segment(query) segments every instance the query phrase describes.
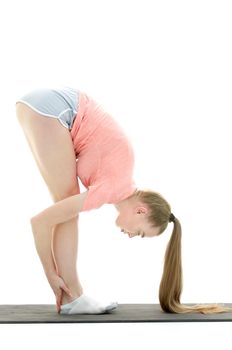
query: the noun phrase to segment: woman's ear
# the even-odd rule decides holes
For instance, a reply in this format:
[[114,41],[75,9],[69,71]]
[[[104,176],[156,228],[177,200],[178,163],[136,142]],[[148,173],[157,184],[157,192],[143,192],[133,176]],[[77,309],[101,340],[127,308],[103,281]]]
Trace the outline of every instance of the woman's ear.
[[144,206],[140,206],[136,208],[136,213],[139,214],[147,214],[148,213],[148,209]]

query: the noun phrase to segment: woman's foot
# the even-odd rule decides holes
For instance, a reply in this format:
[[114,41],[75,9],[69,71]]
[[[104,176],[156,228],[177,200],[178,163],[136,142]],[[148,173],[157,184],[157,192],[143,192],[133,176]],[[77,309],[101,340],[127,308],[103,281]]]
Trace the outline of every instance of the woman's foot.
[[84,294],[83,294],[71,302],[67,304],[62,305],[61,307],[60,314],[99,314],[106,313],[113,310],[113,309],[117,308],[118,304],[115,302],[107,303],[103,303],[99,302],[88,296]]

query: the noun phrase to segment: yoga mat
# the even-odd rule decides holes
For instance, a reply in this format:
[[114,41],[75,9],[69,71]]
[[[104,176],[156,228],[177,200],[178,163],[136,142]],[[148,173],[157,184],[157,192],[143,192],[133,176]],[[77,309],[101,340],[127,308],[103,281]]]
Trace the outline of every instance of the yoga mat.
[[[29,305],[18,304],[16,305],[11,304],[7,305],[0,305],[0,324],[31,323],[110,323],[157,322],[219,322],[232,321],[232,313],[226,313],[210,314],[206,315],[198,313],[184,314],[174,314],[164,313],[161,309],[159,304],[119,304],[117,309],[113,310],[111,313],[96,315],[61,315],[57,313],[55,305],[47,304],[39,304]],[[228,307],[232,307],[232,304],[228,304],[224,303],[224,306]],[[193,304],[184,304],[187,305],[195,305]]]

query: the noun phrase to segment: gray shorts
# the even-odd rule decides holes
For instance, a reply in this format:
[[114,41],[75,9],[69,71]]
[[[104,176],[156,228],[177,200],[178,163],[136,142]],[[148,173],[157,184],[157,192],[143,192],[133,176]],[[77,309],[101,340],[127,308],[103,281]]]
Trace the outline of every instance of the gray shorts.
[[42,88],[33,90],[20,98],[16,102],[20,102],[24,103],[43,116],[50,117],[58,119],[63,126],[71,130],[75,118],[77,114],[79,103],[79,90],[68,87],[65,87],[58,89]]

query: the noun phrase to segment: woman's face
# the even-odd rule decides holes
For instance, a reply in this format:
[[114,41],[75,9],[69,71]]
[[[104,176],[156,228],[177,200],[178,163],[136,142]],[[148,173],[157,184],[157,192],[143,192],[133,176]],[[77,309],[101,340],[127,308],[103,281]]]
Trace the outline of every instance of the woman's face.
[[152,228],[150,224],[147,220],[148,210],[145,206],[141,205],[133,205],[129,203],[121,208],[118,208],[119,214],[115,222],[118,227],[126,234],[131,238],[135,236],[148,237],[152,237],[156,236],[159,232],[159,228]]

